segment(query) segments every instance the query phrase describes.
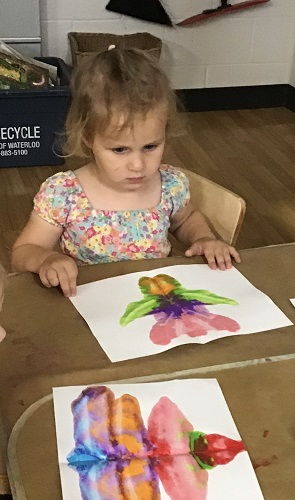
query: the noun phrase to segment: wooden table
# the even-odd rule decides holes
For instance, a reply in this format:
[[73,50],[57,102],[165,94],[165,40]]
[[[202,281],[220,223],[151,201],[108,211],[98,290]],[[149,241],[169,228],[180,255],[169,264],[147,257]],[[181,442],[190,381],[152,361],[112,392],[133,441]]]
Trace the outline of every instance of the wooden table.
[[[295,358],[295,326],[288,327],[254,335],[228,337],[203,345],[192,344],[180,346],[155,356],[119,362],[111,363],[72,304],[56,289],[44,289],[36,276],[26,273],[9,277],[1,323],[9,333],[0,347],[1,357],[0,373],[1,381],[0,408],[2,415],[3,434],[8,437],[19,419],[33,403],[51,394],[52,386],[78,385],[127,379],[135,381],[164,380],[183,377],[212,376],[219,379],[234,417],[237,411],[236,423],[247,445],[250,440],[250,430],[243,435],[240,420],[250,424],[252,416],[248,413],[246,399],[229,391],[241,370],[247,370],[247,377],[257,370],[272,373],[281,363],[270,362]],[[15,428],[11,442],[18,436],[10,451],[10,458],[15,453],[19,459],[19,468],[14,459],[10,462],[12,486],[16,495],[21,489],[20,480],[27,492],[27,499],[60,499],[60,491],[55,442],[51,401],[37,409],[26,422],[23,432],[19,432],[20,421]],[[242,263],[237,267],[255,286],[270,296],[286,315],[295,323],[295,309],[288,300],[295,295],[295,245],[276,246],[242,251]],[[152,269],[169,265],[203,262],[201,258],[189,259],[176,258],[109,264],[80,268],[79,284],[122,274]],[[39,431],[44,429],[50,438],[40,448],[38,439],[25,440],[32,421],[33,429],[41,414],[43,422]],[[46,462],[47,498],[37,477],[42,477],[41,454]],[[261,389],[259,398],[266,390],[269,399],[275,402],[274,385],[266,383]],[[281,384],[287,386],[288,377],[294,376],[294,363],[284,361],[287,373]],[[290,417],[295,421],[295,404],[292,397],[285,391]],[[268,489],[268,480],[261,482],[266,499],[275,498]],[[275,425],[276,419],[272,418],[264,427]],[[28,473],[28,467],[37,467],[34,474]],[[225,373],[229,373],[223,388],[222,379]],[[275,408],[269,407],[267,411],[271,417]],[[244,408],[243,419],[239,416],[240,408]],[[290,484],[295,489],[295,474]],[[49,454],[43,456],[43,448]],[[280,498],[288,499],[287,493]],[[260,466],[261,471],[268,468]],[[288,470],[286,461],[284,470]],[[21,495],[15,498],[26,498]],[[256,397],[258,414],[259,407]],[[255,432],[261,431],[254,427]],[[282,425],[285,430],[284,419]]]

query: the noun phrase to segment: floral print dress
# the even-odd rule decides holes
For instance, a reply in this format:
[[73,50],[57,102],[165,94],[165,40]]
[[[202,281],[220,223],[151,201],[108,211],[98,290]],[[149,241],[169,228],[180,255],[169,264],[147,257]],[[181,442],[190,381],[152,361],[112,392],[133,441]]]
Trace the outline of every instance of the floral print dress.
[[78,263],[93,264],[124,260],[146,259],[166,257],[170,252],[171,246],[168,240],[168,232],[170,225],[170,218],[185,206],[189,200],[189,185],[188,180],[184,173],[169,165],[161,165],[160,170],[162,185],[161,200],[157,206],[147,209],[114,211],[94,209],[83,190],[74,171],[59,172],[46,180],[42,185],[34,200],[34,210],[43,219],[51,224],[64,228],[60,239],[61,247],[65,253],[75,259]]

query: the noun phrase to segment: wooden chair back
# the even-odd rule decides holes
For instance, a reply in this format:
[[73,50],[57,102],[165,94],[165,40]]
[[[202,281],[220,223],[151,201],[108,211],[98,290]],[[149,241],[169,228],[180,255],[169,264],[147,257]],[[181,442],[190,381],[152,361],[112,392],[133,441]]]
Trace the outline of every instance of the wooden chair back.
[[[190,182],[191,202],[195,209],[202,212],[216,236],[231,245],[235,245],[240,231],[245,214],[246,208],[246,201],[238,195],[222,186],[191,171],[183,169]],[[169,238],[172,244],[172,254],[179,254],[183,255],[185,249],[171,234]]]

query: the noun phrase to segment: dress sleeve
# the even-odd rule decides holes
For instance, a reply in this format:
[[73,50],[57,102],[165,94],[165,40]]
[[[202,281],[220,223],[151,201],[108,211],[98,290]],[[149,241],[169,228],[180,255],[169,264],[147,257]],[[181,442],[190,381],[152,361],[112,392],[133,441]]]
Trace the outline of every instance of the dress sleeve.
[[60,172],[45,180],[42,184],[39,191],[34,198],[34,211],[43,219],[55,226],[64,227],[66,226],[69,210],[69,188],[71,183],[69,179],[68,172]]
[[174,216],[178,211],[182,209],[187,205],[190,200],[190,196],[189,181],[186,175],[181,171],[171,166],[166,166],[165,170],[169,177],[168,185],[169,187],[169,193],[171,197],[172,205],[172,211],[171,215]]

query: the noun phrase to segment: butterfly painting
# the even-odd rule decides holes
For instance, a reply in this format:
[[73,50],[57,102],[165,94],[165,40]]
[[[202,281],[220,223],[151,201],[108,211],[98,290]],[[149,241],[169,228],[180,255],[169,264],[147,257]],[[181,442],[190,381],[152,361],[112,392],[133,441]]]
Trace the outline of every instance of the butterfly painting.
[[256,288],[235,268],[224,271],[210,269],[208,265],[202,264],[183,265],[171,266],[149,271],[128,274],[78,286],[76,296],[69,298],[86,321],[102,348],[113,362],[153,355],[184,344],[204,344],[221,338],[260,332],[293,324],[269,298]]
[[168,498],[175,500],[183,498],[193,498],[197,500],[205,500],[207,496],[207,487],[210,475],[209,470],[219,465],[226,465],[239,453],[246,450],[243,443],[218,434],[207,435],[203,432],[193,430],[193,426],[183,414],[177,405],[167,397],[163,397],[154,405],[148,418],[147,428],[142,417],[138,399],[127,393],[117,398],[111,390],[105,386],[87,387],[71,405],[74,419],[74,437],[76,445],[73,451],[67,457],[68,462],[78,473],[82,500],[98,499],[119,500],[156,500],[161,498],[159,485],[161,481]]
[[182,335],[187,335],[192,338],[208,334],[208,330],[225,330],[235,333],[239,331],[240,327],[236,321],[228,317],[213,313],[208,310],[207,305],[222,304],[237,305],[236,301],[231,299],[219,296],[205,290],[189,290],[184,287],[174,278],[165,274],[159,274],[152,278],[146,277],[139,278],[139,287],[144,297],[141,301],[135,302],[128,305],[126,310],[119,322],[123,327],[135,319],[148,315],[153,315],[156,321],[150,332],[150,338],[153,343],[161,345],[165,345],[169,344],[171,340]]
[[263,499],[245,444],[238,433],[217,381],[213,379],[189,379],[164,382],[129,384],[98,384],[86,387],[62,387],[53,389],[59,462],[64,500],[181,500],[185,499],[204,500],[227,500],[232,497],[241,500],[259,500]]

